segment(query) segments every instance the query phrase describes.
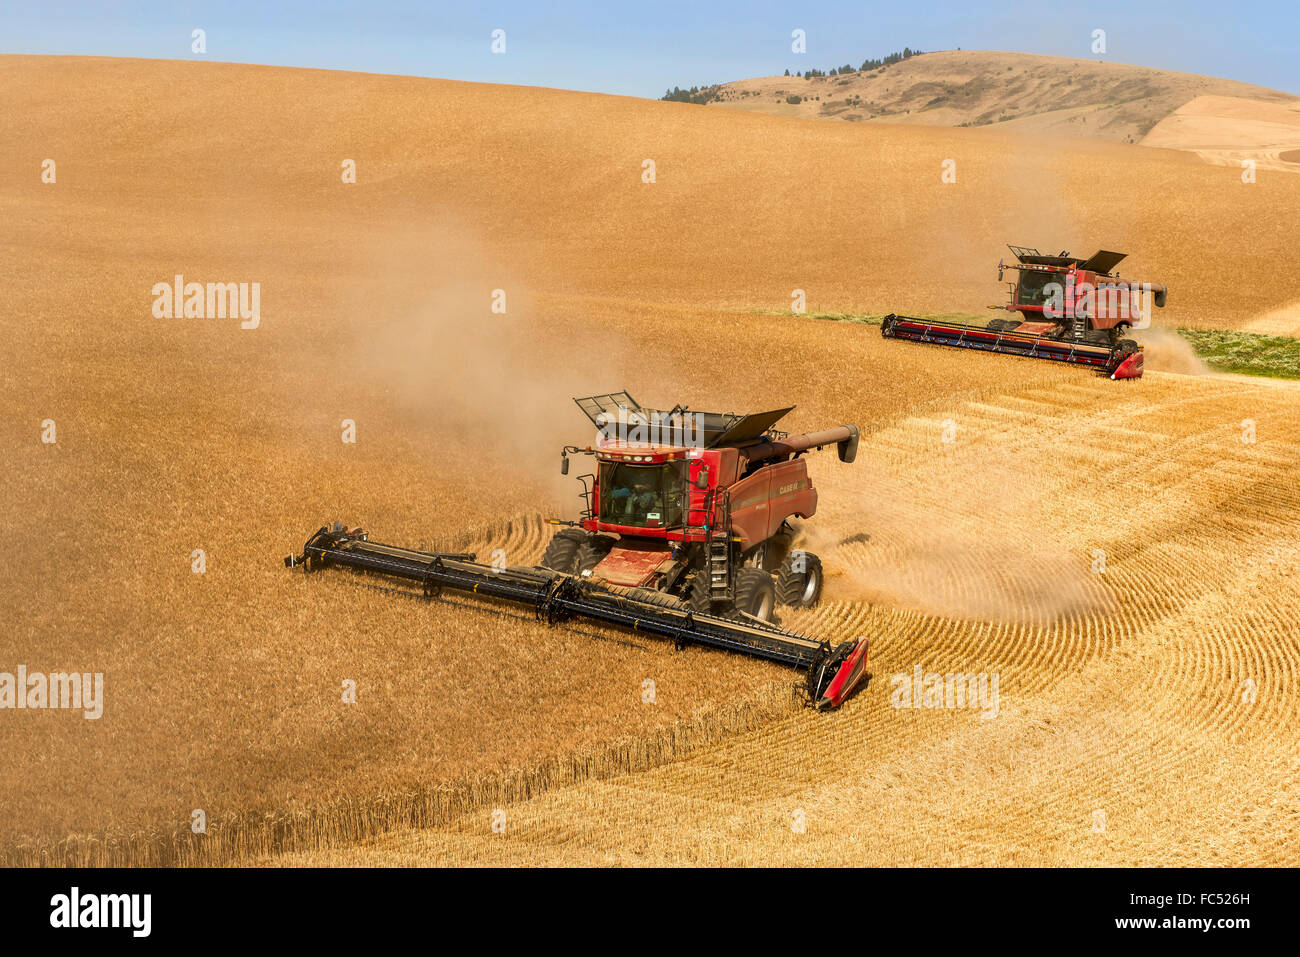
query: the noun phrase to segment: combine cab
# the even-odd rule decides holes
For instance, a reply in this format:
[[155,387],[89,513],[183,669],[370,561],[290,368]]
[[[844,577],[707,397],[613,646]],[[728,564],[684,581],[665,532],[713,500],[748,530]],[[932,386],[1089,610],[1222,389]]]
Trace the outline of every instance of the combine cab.
[[882,322],[882,336],[993,352],[1014,354],[1091,366],[1114,379],[1140,378],[1144,362],[1142,347],[1127,336],[1131,329],[1149,327],[1152,307],[1164,307],[1168,290],[1162,285],[1123,280],[1113,270],[1126,255],[1102,249],[1084,261],[1063,252],[1052,257],[1029,247],[1010,246],[1017,263],[998,262],[998,279],[1002,280],[1007,269],[1016,271],[1017,279],[1009,284],[1009,303],[988,307],[1018,314],[1017,319],[996,319],[983,326],[891,315]]
[[802,692],[820,710],[839,706],[867,674],[867,638],[832,645],[779,628],[777,606],[811,607],[820,600],[823,578],[819,557],[793,547],[791,519],[812,517],[818,501],[803,455],[811,450],[834,445],[842,462],[851,463],[857,453],[858,428],[848,425],[792,437],[771,427],[793,407],[748,415],[692,412],[680,405],[667,412],[641,408],[626,392],[575,399],[599,431],[594,446],[563,448],[561,470],[567,475],[572,455],[592,456],[595,471],[581,476],[583,509],[579,521],[551,521],[560,526],[538,567],[500,569],[478,563],[472,554],[430,553],[372,542],[364,531],[339,525],[322,527],[286,565],[310,571],[337,565],[418,586],[428,598],[450,588],[485,598],[529,605],[548,623],[580,617],[671,638],[745,653],[806,669]]

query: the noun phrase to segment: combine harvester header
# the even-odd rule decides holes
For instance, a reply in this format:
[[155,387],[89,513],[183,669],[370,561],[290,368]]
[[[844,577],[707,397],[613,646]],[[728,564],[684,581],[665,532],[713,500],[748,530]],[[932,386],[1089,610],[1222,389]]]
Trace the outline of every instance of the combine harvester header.
[[418,586],[426,599],[440,598],[444,588],[533,607],[537,619],[552,625],[574,619],[585,619],[671,639],[680,647],[693,643],[750,655],[808,671],[801,695],[820,711],[838,707],[866,674],[868,640],[847,641],[833,647],[827,642],[801,636],[758,621],[731,619],[702,614],[676,602],[651,600],[639,590],[623,590],[540,568],[499,568],[477,562],[473,553],[429,553],[369,541],[367,533],[338,524],[320,528],[306,543],[301,554],[284,558],[286,567],[300,567],[307,573],[330,567],[349,568]]
[[1113,379],[1139,378],[1143,375],[1144,355],[1142,348],[1134,343],[1131,347],[1102,345],[1090,342],[1065,340],[1034,332],[1006,331],[1002,329],[909,317],[890,314],[882,319],[881,332],[883,337],[952,346],[990,352],[1025,356],[1091,366]]
[[1001,281],[1006,270],[1016,270],[1017,280],[1009,283],[1009,303],[988,308],[1018,313],[1019,319],[996,319],[984,326],[893,315],[882,320],[882,336],[984,351],[1026,356],[1089,366],[1113,379],[1141,378],[1144,365],[1143,348],[1127,336],[1131,329],[1149,327],[1152,307],[1164,307],[1168,289],[1163,285],[1122,280],[1113,270],[1126,255],[1102,249],[1084,261],[1065,252],[1046,256],[1034,248],[1010,246],[1018,261],[1013,264],[998,262],[998,277]]

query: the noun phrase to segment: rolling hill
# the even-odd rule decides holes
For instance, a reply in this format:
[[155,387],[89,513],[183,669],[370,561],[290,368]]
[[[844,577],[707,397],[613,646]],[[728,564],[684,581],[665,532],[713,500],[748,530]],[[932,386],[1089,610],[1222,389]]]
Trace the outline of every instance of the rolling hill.
[[[1135,143],[1190,102],[1201,97],[1227,97],[1294,111],[1300,100],[1291,94],[1229,80],[1110,62],[992,51],[944,51],[923,54],[866,72],[808,78],[782,76],[747,79],[720,84],[710,105],[777,115],[865,123],[990,127],[1037,135],[1097,139]],[[1150,145],[1175,145],[1171,139]]]

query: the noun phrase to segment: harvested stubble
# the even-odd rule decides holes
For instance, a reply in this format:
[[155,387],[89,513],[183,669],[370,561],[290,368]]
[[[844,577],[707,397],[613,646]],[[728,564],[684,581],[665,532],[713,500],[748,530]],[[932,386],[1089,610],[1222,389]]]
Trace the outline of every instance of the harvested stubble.
[[[821,519],[825,538],[870,528],[873,538],[828,551],[828,604],[795,620],[803,627],[837,637],[873,635],[873,684],[834,716],[796,713],[660,768],[558,790],[506,809],[506,833],[492,834],[489,814],[475,810],[448,826],[387,836],[368,845],[267,863],[385,864],[596,864],[1295,865],[1300,821],[1300,763],[1294,752],[1300,672],[1296,489],[1287,476],[1300,458],[1300,390],[1282,385],[1151,374],[1137,390],[1086,379],[1051,387],[1008,390],[996,401],[955,403],[946,412],[958,425],[958,441],[945,450],[933,416],[909,417],[871,435],[861,463],[874,477],[867,487],[845,475],[821,484],[833,505]],[[918,665],[927,671],[998,674],[999,716],[984,721],[977,712],[893,708],[893,677]],[[1027,586],[1047,575],[1083,600],[1061,604],[1060,590]],[[1114,490],[1142,488],[1142,501],[1118,508]],[[1257,443],[1241,442],[1240,416],[1256,420]],[[933,506],[933,489],[946,491],[941,514]],[[792,830],[794,812],[801,811],[806,832]],[[1095,572],[1096,548],[1104,552],[1105,572]]]

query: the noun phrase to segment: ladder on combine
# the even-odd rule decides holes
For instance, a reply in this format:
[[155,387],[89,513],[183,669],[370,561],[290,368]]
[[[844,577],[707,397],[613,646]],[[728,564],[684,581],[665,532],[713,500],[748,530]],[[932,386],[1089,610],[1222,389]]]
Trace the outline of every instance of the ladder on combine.
[[716,488],[710,492],[705,508],[705,513],[710,519],[707,561],[711,600],[717,602],[734,600],[734,578],[732,556],[733,529],[729,494],[725,488]]

